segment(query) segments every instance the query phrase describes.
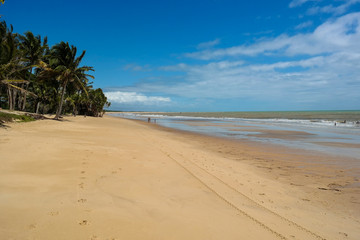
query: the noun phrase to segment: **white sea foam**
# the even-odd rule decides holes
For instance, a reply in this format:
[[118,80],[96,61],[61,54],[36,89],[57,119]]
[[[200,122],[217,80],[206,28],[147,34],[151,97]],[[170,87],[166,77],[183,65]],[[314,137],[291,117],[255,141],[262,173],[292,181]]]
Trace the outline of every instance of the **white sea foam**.
[[149,118],[147,117],[154,118],[162,119],[179,120],[192,120],[196,121],[200,120],[207,121],[205,120],[216,121],[229,121],[248,122],[252,123],[256,122],[268,124],[270,123],[277,124],[283,124],[305,126],[319,126],[328,127],[332,126],[348,128],[360,128],[360,123],[353,121],[334,121],[319,119],[320,120],[297,119],[274,118],[262,119],[264,118],[259,119],[253,118],[244,118],[222,117],[213,117],[183,116],[177,115],[179,116],[169,116],[160,114],[136,113],[123,113],[123,117],[140,118]]
[[[272,118],[265,119],[247,118],[222,117],[174,116],[169,116],[162,114],[136,113],[118,113],[113,115],[130,119],[135,119],[147,121],[148,118],[157,119],[157,124],[167,127],[196,132],[205,134],[232,138],[235,139],[242,139],[284,145],[290,147],[319,151],[334,155],[353,157],[351,158],[360,159],[360,149],[348,147],[331,147],[315,143],[320,142],[334,142],[354,144],[360,144],[360,125],[355,122],[338,122],[321,119],[317,120],[301,119],[294,119]],[[261,129],[265,129],[279,131],[299,131],[309,133],[308,138],[290,139],[273,138],[265,137],[261,134]],[[188,124],[190,121],[207,122],[220,124]],[[242,126],[252,127],[242,132]],[[249,129],[254,129],[254,131],[249,131]],[[260,129],[258,132],[256,129]]]

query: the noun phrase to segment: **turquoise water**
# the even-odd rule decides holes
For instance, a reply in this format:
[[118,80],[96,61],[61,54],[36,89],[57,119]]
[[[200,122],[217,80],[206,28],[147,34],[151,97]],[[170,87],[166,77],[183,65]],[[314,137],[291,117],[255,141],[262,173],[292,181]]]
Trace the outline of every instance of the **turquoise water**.
[[131,119],[138,119],[146,121],[150,118],[152,122],[156,119],[157,124],[167,127],[209,135],[244,140],[275,144],[293,148],[315,151],[328,154],[339,157],[341,163],[341,157],[351,157],[354,161],[345,164],[351,167],[360,167],[360,122],[360,111],[305,111],[303,112],[252,112],[198,113],[119,113],[111,115]]

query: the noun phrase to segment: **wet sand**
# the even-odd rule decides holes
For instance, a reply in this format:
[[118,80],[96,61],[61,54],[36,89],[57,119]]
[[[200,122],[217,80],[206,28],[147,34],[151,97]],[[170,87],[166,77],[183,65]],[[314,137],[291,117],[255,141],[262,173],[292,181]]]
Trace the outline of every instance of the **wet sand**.
[[173,130],[151,124],[105,116],[101,118],[68,117],[62,122],[49,120],[10,124],[10,128],[0,130],[0,239],[359,239],[360,210],[359,169],[340,168],[331,164],[334,159],[324,155],[255,143],[227,140]]
[[360,148],[360,144],[345,143],[335,142],[313,142],[316,144],[328,146],[339,147],[356,148]]

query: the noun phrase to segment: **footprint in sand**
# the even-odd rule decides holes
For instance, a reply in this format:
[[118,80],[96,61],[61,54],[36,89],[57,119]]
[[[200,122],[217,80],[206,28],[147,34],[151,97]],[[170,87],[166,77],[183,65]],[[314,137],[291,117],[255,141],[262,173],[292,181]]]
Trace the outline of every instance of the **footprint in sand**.
[[116,171],[112,171],[112,174],[116,174],[118,172]]
[[83,203],[84,203],[88,200],[86,199],[79,199],[78,202]]
[[29,227],[29,229],[35,229],[36,228],[36,224],[31,224],[27,227]]
[[348,237],[348,234],[343,232],[339,232],[339,234],[345,237]]
[[84,226],[89,224],[89,222],[87,220],[83,220],[79,222],[79,225]]
[[53,212],[49,212],[50,217],[51,216],[55,216],[59,215],[59,212],[57,211],[51,211]]
[[85,171],[81,171],[81,174],[87,173]]
[[84,183],[79,183],[81,184],[78,184],[80,188],[82,188],[83,190],[84,186]]
[[[98,237],[95,235],[94,235],[90,237],[90,240],[98,240]],[[116,238],[105,238],[108,240],[119,240]]]

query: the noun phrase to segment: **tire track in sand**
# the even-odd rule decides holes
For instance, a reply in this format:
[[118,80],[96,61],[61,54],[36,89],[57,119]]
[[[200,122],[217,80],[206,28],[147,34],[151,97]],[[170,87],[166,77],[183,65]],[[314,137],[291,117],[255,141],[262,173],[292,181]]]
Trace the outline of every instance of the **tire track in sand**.
[[[325,240],[327,239],[316,233],[273,211],[257,202],[217,176],[200,166],[193,161],[178,153],[172,149],[172,155],[165,150],[163,150],[163,146],[152,139],[151,142],[149,137],[142,136],[143,138],[182,168],[209,190],[226,203],[259,226],[271,233],[280,239],[316,239]],[[174,153],[179,156],[174,157]],[[198,170],[194,169],[195,166]]]

